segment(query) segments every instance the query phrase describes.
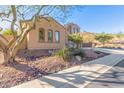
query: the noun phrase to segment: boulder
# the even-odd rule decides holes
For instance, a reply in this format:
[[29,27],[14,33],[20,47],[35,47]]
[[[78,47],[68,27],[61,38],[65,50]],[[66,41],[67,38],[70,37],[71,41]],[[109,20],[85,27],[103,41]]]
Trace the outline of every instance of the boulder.
[[97,52],[96,54],[92,49],[83,49],[84,53],[86,57],[95,58],[99,57],[98,56]]
[[82,59],[81,56],[75,56],[75,58],[79,61],[83,60]]

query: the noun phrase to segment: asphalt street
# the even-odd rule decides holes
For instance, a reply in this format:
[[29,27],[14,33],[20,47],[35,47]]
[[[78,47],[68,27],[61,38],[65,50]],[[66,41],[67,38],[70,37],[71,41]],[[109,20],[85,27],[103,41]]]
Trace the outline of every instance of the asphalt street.
[[91,83],[85,87],[88,88],[124,88],[124,60],[123,60],[120,62],[111,69],[110,70],[103,74]]

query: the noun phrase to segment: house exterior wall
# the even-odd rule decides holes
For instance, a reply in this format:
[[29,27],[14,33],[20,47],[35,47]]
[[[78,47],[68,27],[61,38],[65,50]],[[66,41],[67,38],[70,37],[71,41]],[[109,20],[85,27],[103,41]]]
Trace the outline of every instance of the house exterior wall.
[[79,33],[80,32],[80,28],[77,24],[71,23],[69,23],[65,25],[66,30],[68,34]]
[[[60,49],[65,46],[65,28],[61,25],[52,19],[49,19],[49,21],[46,20],[42,18],[43,19],[38,19],[37,23],[36,21],[36,26],[34,30],[30,31],[27,36],[27,47],[29,50],[36,49]],[[44,28],[45,30],[45,41],[43,42],[39,42],[39,30],[40,28]],[[49,43],[48,40],[48,31],[50,28],[53,32],[53,42]],[[60,42],[58,43],[55,42],[55,31],[59,31],[60,33]]]

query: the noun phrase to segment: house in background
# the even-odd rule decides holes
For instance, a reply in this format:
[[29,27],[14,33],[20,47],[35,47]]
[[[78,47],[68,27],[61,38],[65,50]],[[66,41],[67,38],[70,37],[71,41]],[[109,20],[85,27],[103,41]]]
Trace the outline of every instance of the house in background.
[[68,45],[72,47],[76,46],[73,42],[69,41],[68,40],[68,36],[69,34],[73,34],[80,33],[80,27],[76,24],[72,23],[68,23],[64,25],[64,26],[66,30],[66,45]]
[[80,27],[76,24],[72,23],[68,23],[64,25],[65,28],[68,34],[79,33],[80,31]]
[[[60,49],[64,47],[65,45],[66,31],[63,25],[62,25],[52,18],[50,17],[42,18],[44,17],[37,16],[37,20],[35,25],[35,29],[34,29],[28,33],[25,43],[26,41],[26,43],[22,45],[25,46],[25,48],[30,49],[28,50],[41,49]],[[29,25],[33,25],[32,24],[31,20],[25,20],[27,21],[22,21],[22,23],[23,25],[23,22],[27,22]]]

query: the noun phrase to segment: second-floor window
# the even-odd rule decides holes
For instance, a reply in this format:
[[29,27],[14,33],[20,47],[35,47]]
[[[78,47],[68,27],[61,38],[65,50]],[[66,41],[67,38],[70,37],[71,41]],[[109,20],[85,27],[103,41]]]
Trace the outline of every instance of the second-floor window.
[[51,42],[49,43],[53,42],[53,31],[52,30],[48,30],[48,42]]

